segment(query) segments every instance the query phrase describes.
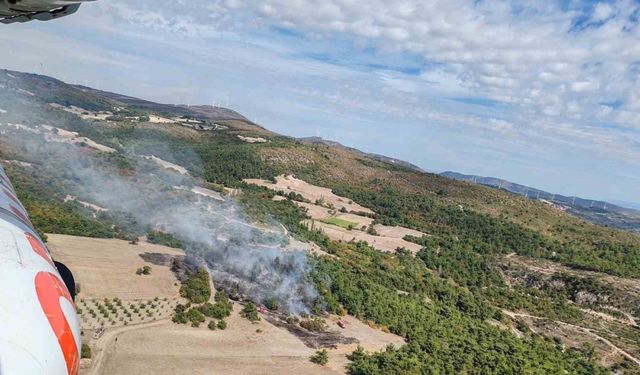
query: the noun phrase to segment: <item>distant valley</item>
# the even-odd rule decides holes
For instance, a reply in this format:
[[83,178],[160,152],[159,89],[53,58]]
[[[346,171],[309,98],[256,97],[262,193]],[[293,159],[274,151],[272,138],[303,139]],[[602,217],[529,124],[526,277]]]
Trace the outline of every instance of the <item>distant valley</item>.
[[603,225],[631,231],[640,231],[640,211],[635,209],[625,207],[612,203],[603,201],[591,200],[573,196],[566,196],[552,193],[531,187],[515,183],[499,178],[460,174],[460,173],[448,171],[441,173],[441,175],[453,179],[475,183],[506,191],[532,199],[544,202],[556,208],[567,212],[582,219]]

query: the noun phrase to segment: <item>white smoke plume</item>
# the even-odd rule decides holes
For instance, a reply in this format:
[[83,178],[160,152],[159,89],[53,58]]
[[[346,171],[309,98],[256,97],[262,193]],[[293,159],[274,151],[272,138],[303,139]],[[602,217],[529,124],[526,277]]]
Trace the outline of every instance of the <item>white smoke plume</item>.
[[[318,298],[318,294],[308,275],[312,268],[306,251],[285,248],[289,241],[279,225],[258,226],[247,220],[240,207],[231,198],[221,201],[198,195],[189,190],[198,183],[194,178],[164,169],[153,162],[134,154],[134,150],[126,149],[124,153],[131,160],[135,160],[134,173],[123,176],[103,162],[106,154],[87,153],[85,148],[78,145],[46,142],[43,135],[2,125],[0,137],[11,137],[22,157],[38,165],[38,173],[46,174],[78,198],[129,216],[142,227],[155,228],[174,235],[185,243],[188,254],[206,264],[214,279],[226,285],[238,285],[243,293],[259,303],[267,298],[277,300],[281,309],[285,312],[295,314],[307,313]],[[171,159],[170,154],[156,156]]]

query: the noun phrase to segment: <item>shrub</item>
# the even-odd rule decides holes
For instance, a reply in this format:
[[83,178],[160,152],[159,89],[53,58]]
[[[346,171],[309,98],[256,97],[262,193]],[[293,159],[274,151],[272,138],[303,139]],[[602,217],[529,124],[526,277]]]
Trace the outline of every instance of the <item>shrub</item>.
[[85,343],[82,343],[81,350],[81,358],[85,359],[89,359],[92,357],[92,353],[91,349],[89,345]]
[[161,232],[152,230],[147,233],[147,238],[148,242],[174,248],[182,248],[183,246],[182,242],[171,234]]
[[307,319],[300,322],[300,326],[305,329],[312,332],[319,332],[324,330],[326,325],[324,321],[320,318],[315,318],[311,319]]
[[260,318],[258,314],[257,308],[255,304],[251,302],[248,302],[242,310],[240,314],[243,317],[247,319],[252,322],[256,322],[256,321],[260,320]]
[[224,320],[220,320],[217,325],[218,328],[222,330],[225,330],[227,327],[227,322]]
[[264,304],[266,308],[272,311],[276,311],[280,308],[279,301],[275,298],[271,297],[266,299],[265,298]]
[[173,322],[179,324],[185,324],[189,321],[188,320],[185,314],[186,307],[182,304],[178,304],[175,309],[175,313],[172,319]]
[[212,320],[208,322],[208,328],[211,330],[216,330],[216,322]]
[[205,321],[205,316],[196,308],[192,308],[186,313],[186,317],[191,323],[193,328],[194,327],[199,327],[199,325]]
[[311,362],[314,363],[324,366],[328,363],[329,358],[328,357],[328,352],[324,349],[317,351],[310,359]]

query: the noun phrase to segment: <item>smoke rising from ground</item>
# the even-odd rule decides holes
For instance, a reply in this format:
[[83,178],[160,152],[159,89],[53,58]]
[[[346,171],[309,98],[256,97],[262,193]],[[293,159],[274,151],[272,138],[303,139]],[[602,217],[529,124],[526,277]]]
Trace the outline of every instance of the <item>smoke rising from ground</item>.
[[[13,137],[18,145],[19,154],[38,165],[38,173],[49,174],[79,199],[107,208],[112,212],[124,213],[129,216],[142,228],[148,227],[172,234],[184,242],[189,256],[206,265],[215,281],[239,288],[241,293],[260,303],[267,298],[277,300],[282,310],[295,314],[307,312],[318,296],[316,289],[306,278],[312,267],[305,251],[284,249],[289,240],[279,226],[259,227],[247,220],[239,206],[231,198],[221,201],[195,194],[189,190],[198,183],[194,178],[167,170],[135,153],[133,149],[125,149],[126,157],[134,162],[133,172],[123,176],[108,160],[109,155],[92,152],[87,153],[85,148],[75,145],[46,142],[42,134],[36,134],[0,125],[4,137]],[[157,157],[172,160],[167,150]]]

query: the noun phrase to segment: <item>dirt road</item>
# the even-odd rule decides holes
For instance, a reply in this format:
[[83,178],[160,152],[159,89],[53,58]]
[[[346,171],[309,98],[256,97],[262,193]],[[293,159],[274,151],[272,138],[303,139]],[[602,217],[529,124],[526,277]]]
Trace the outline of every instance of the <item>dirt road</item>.
[[[598,335],[589,329],[568,323],[560,321],[553,321],[557,324],[572,328],[583,332],[610,346],[615,352],[617,352],[631,361],[640,366],[640,360],[631,355],[631,354],[620,348],[605,338]],[[513,318],[521,317],[539,320],[547,320],[547,318],[535,316],[528,314],[520,313],[516,313],[506,310],[502,310],[505,314]]]

